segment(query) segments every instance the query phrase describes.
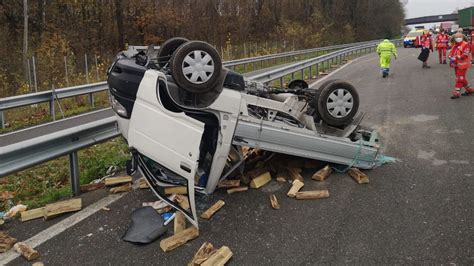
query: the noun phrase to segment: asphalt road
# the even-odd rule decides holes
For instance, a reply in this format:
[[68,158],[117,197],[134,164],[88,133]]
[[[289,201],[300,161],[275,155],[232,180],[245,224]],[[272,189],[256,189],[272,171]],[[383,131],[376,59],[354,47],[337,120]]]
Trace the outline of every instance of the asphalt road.
[[[398,163],[383,166],[368,172],[370,184],[359,185],[346,175],[334,174],[324,182],[311,181],[307,172],[304,190],[327,188],[331,195],[329,199],[301,201],[285,197],[290,184],[280,184],[273,181],[261,189],[228,195],[223,190],[198,198],[198,208],[200,212],[220,198],[227,204],[209,220],[200,220],[200,237],[169,253],[162,252],[157,241],[148,245],[135,245],[120,240],[130,221],[130,213],[143,202],[156,200],[149,190],[134,191],[109,206],[111,210],[99,212],[37,247],[42,256],[41,260],[47,265],[81,264],[86,265],[127,265],[132,264],[183,265],[190,261],[194,253],[204,241],[210,241],[216,246],[228,245],[234,254],[229,265],[343,264],[474,264],[474,96],[453,100],[449,99],[454,80],[454,72],[445,65],[438,65],[434,57],[430,59],[432,69],[422,69],[416,58],[418,49],[399,49],[400,58],[393,63],[392,75],[385,79],[380,76],[376,55],[364,57],[334,74],[331,78],[342,78],[354,84],[359,91],[361,102],[360,110],[367,112],[363,124],[377,128],[381,134],[385,154],[401,159]],[[272,210],[269,201],[269,193],[275,193],[281,205],[281,210]],[[23,258],[17,258],[10,265],[29,265]],[[28,231],[28,222],[21,225]]]

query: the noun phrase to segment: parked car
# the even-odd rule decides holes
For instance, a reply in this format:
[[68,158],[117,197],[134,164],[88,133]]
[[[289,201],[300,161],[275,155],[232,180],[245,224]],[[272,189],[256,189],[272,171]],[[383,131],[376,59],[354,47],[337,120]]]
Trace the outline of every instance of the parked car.
[[[282,153],[367,169],[380,165],[380,148],[377,132],[359,126],[364,114],[358,111],[359,97],[355,87],[342,80],[330,80],[323,83],[318,90],[310,89],[304,80],[291,81],[287,88],[274,88],[261,83],[246,79],[241,75],[224,68],[218,52],[209,44],[199,41],[189,41],[183,38],[173,38],[164,43],[155,57],[152,52],[153,47],[146,52],[127,51],[119,53],[108,71],[108,82],[111,105],[116,114],[120,131],[127,141],[133,156],[128,170],[138,169],[147,180],[156,195],[183,213],[194,225],[198,225],[195,204],[195,192],[207,194],[214,191],[219,181],[226,178],[243,166],[244,158],[241,146],[253,147],[272,152]],[[191,209],[184,209],[166,197],[163,190],[168,186],[186,186]]]

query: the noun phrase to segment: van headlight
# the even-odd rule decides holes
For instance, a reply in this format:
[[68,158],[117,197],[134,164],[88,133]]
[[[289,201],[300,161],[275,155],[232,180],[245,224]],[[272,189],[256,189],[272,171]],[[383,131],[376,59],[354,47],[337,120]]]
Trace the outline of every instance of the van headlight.
[[128,113],[125,107],[118,101],[117,100],[112,94],[109,98],[111,106],[114,111],[115,112],[120,116],[126,118],[128,118]]

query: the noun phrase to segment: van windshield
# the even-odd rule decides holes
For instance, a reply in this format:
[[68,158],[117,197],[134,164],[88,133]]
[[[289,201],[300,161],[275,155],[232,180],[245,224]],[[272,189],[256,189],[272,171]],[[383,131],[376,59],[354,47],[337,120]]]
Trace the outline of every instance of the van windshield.
[[421,32],[412,32],[408,33],[406,37],[416,37],[421,35]]

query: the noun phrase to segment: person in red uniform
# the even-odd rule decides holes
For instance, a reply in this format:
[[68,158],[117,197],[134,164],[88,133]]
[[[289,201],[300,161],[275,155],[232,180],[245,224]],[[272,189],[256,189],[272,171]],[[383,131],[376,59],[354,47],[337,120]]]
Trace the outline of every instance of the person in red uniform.
[[468,42],[464,41],[462,33],[455,33],[455,43],[451,50],[449,55],[450,61],[450,66],[455,68],[456,82],[455,87],[452,93],[451,99],[455,99],[461,96],[461,89],[464,87],[465,91],[462,95],[469,95],[474,93],[474,88],[470,88],[469,83],[467,80],[466,75],[467,70],[471,67],[471,57],[472,59],[471,50],[471,46]]
[[474,30],[472,31],[471,32],[471,41],[470,39],[471,45],[471,54],[473,58],[474,56]]
[[436,49],[438,50],[439,56],[439,63],[442,64],[446,64],[446,53],[448,45],[448,39],[449,39],[448,35],[444,33],[444,29],[442,27],[436,37]]
[[433,41],[431,36],[431,32],[426,32],[421,38],[420,40],[422,49],[418,59],[423,62],[422,68],[430,68],[427,63],[429,56],[430,51],[433,52]]

